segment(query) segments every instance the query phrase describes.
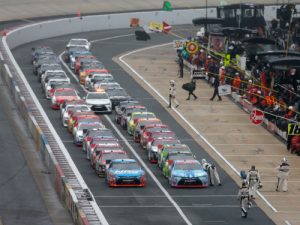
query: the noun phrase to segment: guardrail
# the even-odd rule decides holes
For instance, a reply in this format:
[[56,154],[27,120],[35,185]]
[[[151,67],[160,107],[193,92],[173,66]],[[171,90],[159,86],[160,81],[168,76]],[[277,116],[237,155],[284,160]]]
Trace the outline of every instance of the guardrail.
[[[130,18],[140,18],[140,26],[146,25],[151,21],[165,21],[172,25],[190,24],[193,18],[205,15],[205,9],[189,9],[187,10],[175,10],[171,12],[162,11],[114,14],[69,18],[43,22],[29,25],[6,32],[0,44],[0,75],[3,76],[10,89],[15,102],[21,114],[26,122],[38,148],[42,159],[47,167],[51,175],[51,179],[60,198],[67,206],[76,224],[86,225],[91,224],[108,224],[99,207],[95,202],[93,197],[64,146],[32,90],[19,66],[16,62],[11,52],[12,49],[23,44],[39,40],[68,34],[109,29],[129,28]],[[272,18],[276,11],[277,6],[268,6],[266,13],[268,18]],[[216,17],[216,10],[213,8],[208,8],[208,17]]]

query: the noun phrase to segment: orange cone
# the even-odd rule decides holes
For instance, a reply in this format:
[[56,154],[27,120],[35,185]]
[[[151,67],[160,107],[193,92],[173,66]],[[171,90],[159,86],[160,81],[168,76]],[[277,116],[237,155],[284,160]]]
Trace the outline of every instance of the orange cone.
[[81,17],[81,13],[79,9],[77,12],[77,17]]

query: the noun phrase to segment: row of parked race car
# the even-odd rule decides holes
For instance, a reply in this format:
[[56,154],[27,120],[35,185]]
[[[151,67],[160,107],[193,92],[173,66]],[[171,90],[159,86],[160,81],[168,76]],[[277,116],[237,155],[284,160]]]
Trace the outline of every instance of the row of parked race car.
[[90,51],[90,43],[85,39],[71,39],[64,54],[64,60],[79,78],[80,82],[85,87],[87,94],[84,98],[80,100],[77,90],[63,70],[59,59],[50,47],[44,46],[33,48],[32,59],[35,74],[42,85],[46,98],[51,99],[51,108],[60,110],[62,123],[73,136],[74,143],[82,148],[92,167],[99,176],[105,177],[108,186],[144,186],[146,182],[145,173],[136,160],[130,158],[110,129],[105,128],[98,113],[111,113],[113,109],[116,122],[132,136],[135,142],[140,143],[141,147],[147,154],[150,163],[156,163],[172,187],[208,187],[208,175],[187,145],[181,143],[176,134],[153,113],[149,111],[137,101],[133,100],[121,86],[116,82],[112,76]]

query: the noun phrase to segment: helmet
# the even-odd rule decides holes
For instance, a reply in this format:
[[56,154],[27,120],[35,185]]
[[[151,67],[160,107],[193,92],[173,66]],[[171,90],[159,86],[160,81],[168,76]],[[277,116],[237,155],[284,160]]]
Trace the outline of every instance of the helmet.
[[170,84],[175,84],[175,81],[174,80],[170,80]]
[[251,170],[255,170],[255,165],[252,165],[251,168]]
[[282,163],[287,163],[289,161],[284,157],[283,156]]
[[202,164],[203,164],[207,162],[205,158],[203,160],[202,158],[202,162],[201,160]]
[[208,59],[212,58],[210,57],[212,56],[208,55]]
[[225,66],[223,66],[220,68],[224,70],[225,68]]

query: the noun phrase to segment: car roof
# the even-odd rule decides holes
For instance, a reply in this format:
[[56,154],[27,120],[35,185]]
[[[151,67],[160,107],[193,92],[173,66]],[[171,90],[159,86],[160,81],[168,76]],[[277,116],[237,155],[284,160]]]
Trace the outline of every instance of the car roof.
[[176,163],[181,164],[200,164],[201,166],[201,164],[198,160],[192,159],[188,159],[190,160],[175,160],[175,162],[173,163],[178,164]]
[[113,160],[112,161],[112,162],[121,163],[129,163],[138,162],[134,159],[115,159]]

